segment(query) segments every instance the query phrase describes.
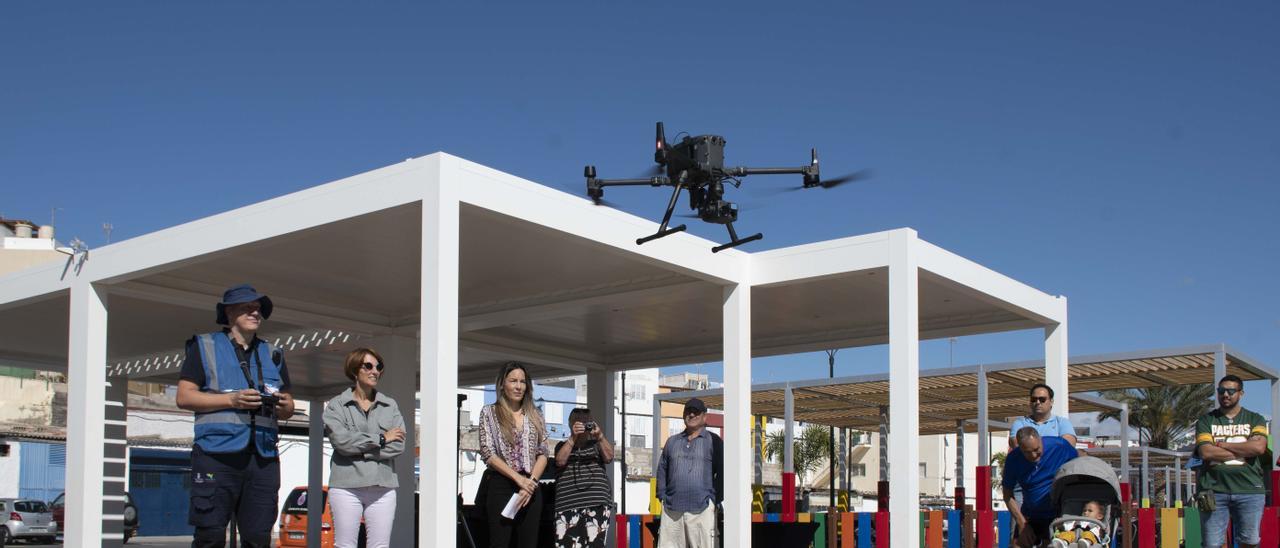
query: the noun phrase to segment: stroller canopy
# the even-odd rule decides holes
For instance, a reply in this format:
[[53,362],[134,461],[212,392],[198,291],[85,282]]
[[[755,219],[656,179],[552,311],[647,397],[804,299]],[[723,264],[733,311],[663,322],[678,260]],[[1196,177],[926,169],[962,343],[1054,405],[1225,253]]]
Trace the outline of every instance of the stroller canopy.
[[1067,500],[1096,500],[1108,505],[1119,504],[1121,495],[1117,474],[1109,464],[1098,458],[1090,456],[1082,456],[1067,462],[1056,472],[1051,492],[1051,500],[1055,507],[1061,509]]

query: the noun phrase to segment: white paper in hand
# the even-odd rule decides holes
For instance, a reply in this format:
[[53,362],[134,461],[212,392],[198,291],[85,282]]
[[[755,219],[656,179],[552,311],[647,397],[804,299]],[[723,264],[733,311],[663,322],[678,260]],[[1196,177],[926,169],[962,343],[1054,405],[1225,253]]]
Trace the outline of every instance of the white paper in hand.
[[508,519],[514,519],[520,509],[520,492],[516,492],[512,496],[501,513],[502,516]]

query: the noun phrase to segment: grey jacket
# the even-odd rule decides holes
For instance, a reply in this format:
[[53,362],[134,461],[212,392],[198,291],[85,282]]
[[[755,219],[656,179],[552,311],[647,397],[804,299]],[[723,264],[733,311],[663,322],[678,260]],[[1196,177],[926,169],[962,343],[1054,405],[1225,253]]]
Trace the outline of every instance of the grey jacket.
[[366,414],[353,399],[353,389],[349,388],[326,403],[323,415],[325,430],[333,448],[329,486],[340,488],[354,488],[376,486],[398,488],[398,479],[394,469],[394,458],[404,451],[404,440],[380,444],[379,438],[381,434],[393,428],[405,429],[405,423],[395,401],[380,391],[375,393],[375,401]]

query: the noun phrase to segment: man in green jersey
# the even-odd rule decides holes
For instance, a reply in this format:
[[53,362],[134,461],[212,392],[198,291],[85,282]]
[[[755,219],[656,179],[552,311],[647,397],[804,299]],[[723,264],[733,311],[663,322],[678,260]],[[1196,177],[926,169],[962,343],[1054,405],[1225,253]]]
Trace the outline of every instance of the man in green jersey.
[[1203,544],[1205,548],[1217,548],[1223,546],[1229,521],[1233,526],[1236,543],[1243,548],[1256,548],[1260,542],[1259,533],[1261,518],[1265,503],[1264,464],[1262,456],[1266,451],[1267,426],[1264,417],[1240,406],[1243,393],[1243,381],[1235,375],[1226,375],[1217,384],[1217,394],[1219,408],[1200,417],[1196,424],[1196,449],[1204,464],[1199,480],[1199,489],[1212,491],[1217,507],[1204,515]]

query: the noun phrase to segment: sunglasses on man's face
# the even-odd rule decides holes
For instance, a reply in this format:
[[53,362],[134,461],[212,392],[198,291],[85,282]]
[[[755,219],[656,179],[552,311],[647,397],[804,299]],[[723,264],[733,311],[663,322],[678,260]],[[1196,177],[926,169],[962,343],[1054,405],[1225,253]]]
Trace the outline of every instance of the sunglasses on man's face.
[[1219,387],[1216,392],[1220,395],[1232,396],[1238,393],[1241,390],[1237,388],[1227,388]]
[[380,363],[376,363],[378,364],[367,362],[362,363],[362,369],[367,370],[372,370],[376,369],[377,372],[382,372],[384,368],[384,365]]
[[1045,397],[1030,397],[1030,403],[1043,403],[1047,402],[1049,398]]

